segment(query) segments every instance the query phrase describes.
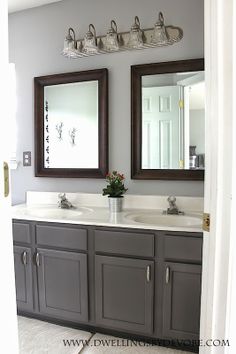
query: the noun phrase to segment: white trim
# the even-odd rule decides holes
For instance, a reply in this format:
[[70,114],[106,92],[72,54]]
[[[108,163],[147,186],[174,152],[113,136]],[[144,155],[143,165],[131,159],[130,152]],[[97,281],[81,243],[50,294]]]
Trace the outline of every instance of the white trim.
[[[229,322],[229,314],[226,310],[228,305],[227,300],[229,296],[228,287],[230,236],[232,235],[231,224],[232,170],[236,163],[232,158],[232,146],[233,119],[232,108],[233,104],[232,89],[233,82],[232,73],[232,66],[233,24],[233,13],[232,9],[234,0],[227,0],[227,4],[224,0],[205,0],[205,35],[206,99],[206,167],[205,190],[205,212],[211,212],[211,228],[210,233],[204,233],[203,266],[202,293],[201,324],[200,338],[204,341],[208,339],[228,339],[227,323]],[[224,353],[229,349],[226,347],[200,347],[200,353]]]
[[187,88],[185,85],[184,90],[184,168],[187,169],[189,168],[189,156],[190,138],[190,123],[189,104],[189,89],[188,85]]
[[0,67],[1,83],[0,87],[1,107],[1,123],[2,125],[0,131],[0,205],[1,227],[1,243],[0,272],[1,285],[0,298],[1,330],[1,353],[8,353],[10,347],[10,352],[14,354],[18,353],[18,338],[17,331],[15,286],[14,267],[13,252],[12,231],[10,207],[11,203],[11,196],[5,197],[4,194],[4,185],[3,162],[8,161],[9,155],[9,141],[10,131],[6,125],[9,121],[9,107],[10,103],[9,94],[9,81],[8,58],[8,25],[7,0],[0,0],[0,22],[1,44]]
[[17,169],[18,165],[18,161],[16,159],[17,134],[16,112],[17,108],[16,86],[16,75],[15,64],[13,63],[9,63],[9,91],[11,106],[10,104],[8,108],[9,110],[10,129],[9,127],[11,137],[10,144],[9,158],[8,160],[10,169],[14,170]]
[[[236,249],[236,237],[235,239],[236,231],[235,217],[236,207],[236,182],[232,183],[232,197],[231,220],[230,250],[229,261],[228,294],[227,303],[227,312],[226,333],[230,339],[235,338],[236,318],[236,301],[235,303],[236,295],[236,261],[235,257]],[[236,99],[235,101],[236,93],[236,41],[234,37],[232,40],[232,57],[233,67],[232,96],[234,99],[232,103],[233,116],[234,118],[232,126],[233,137],[232,148],[233,157],[232,162],[232,181],[236,181],[236,121],[235,123],[236,113]],[[236,34],[236,4],[234,1],[233,6],[233,24],[232,33]],[[235,339],[233,342],[231,339],[231,347],[225,352],[230,353],[228,352],[236,353],[236,346]]]

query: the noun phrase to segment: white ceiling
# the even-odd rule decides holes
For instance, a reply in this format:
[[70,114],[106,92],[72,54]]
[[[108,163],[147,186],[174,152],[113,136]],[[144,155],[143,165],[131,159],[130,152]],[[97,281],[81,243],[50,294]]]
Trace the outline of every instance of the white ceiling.
[[61,0],[8,0],[8,9],[9,13],[10,13],[27,9],[44,5],[56,2],[63,1]]

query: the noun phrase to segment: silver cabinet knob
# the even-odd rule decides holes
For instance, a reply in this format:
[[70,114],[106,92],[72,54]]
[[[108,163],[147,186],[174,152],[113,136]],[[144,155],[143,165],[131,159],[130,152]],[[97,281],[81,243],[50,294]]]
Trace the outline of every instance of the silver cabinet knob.
[[22,254],[22,261],[24,265],[27,265],[27,253],[25,250]]
[[146,272],[146,276],[147,282],[150,282],[151,278],[151,269],[150,264],[148,267],[147,265]]
[[40,265],[40,257],[38,252],[37,252],[35,257],[35,261],[38,268]]
[[166,284],[168,284],[170,279],[170,269],[168,266],[166,269]]

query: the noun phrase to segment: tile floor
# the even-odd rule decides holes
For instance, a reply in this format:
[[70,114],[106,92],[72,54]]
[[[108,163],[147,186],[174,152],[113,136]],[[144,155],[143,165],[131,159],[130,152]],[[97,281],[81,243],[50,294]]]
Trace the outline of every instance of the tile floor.
[[[149,346],[143,342],[136,346],[130,341],[123,339],[97,333],[93,334],[85,331],[68,328],[33,319],[29,319],[24,317],[18,316],[19,340],[20,354],[121,354],[189,354],[189,353],[182,351],[155,346]],[[75,345],[65,346],[63,340],[76,340]]]

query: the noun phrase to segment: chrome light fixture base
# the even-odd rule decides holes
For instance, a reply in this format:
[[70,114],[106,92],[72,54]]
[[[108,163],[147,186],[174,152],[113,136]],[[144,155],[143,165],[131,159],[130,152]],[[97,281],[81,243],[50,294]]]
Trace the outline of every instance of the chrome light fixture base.
[[153,28],[141,29],[140,22],[138,16],[135,16],[135,20],[130,31],[124,32],[117,32],[117,26],[114,20],[111,21],[111,26],[105,35],[96,36],[96,31],[93,24],[89,24],[89,29],[84,38],[76,40],[74,30],[70,27],[64,42],[64,48],[62,53],[65,57],[75,59],[101,54],[105,54],[129,50],[139,50],[167,46],[172,45],[180,41],[183,37],[183,30],[179,27],[170,25],[166,26],[164,22],[164,17],[161,11]]

